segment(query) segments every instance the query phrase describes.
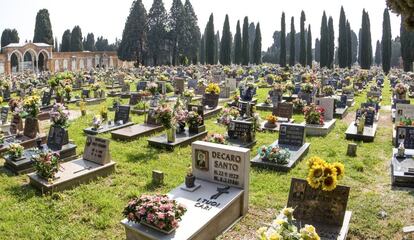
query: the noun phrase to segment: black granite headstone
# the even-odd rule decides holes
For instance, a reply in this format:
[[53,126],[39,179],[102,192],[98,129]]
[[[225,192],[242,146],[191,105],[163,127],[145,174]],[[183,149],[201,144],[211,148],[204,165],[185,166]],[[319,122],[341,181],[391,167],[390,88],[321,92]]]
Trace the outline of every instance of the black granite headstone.
[[125,123],[129,122],[129,120],[130,106],[126,105],[121,105],[116,108],[115,117],[115,123],[122,121],[124,125]]
[[7,121],[8,116],[9,108],[8,106],[3,106],[1,109],[0,117],[1,117],[2,124],[5,124]]
[[88,89],[83,89],[81,95],[82,98],[90,98],[90,90]]
[[49,106],[50,104],[51,99],[52,95],[50,91],[45,91],[43,94],[41,102],[42,106]]
[[365,125],[368,126],[372,126],[374,124],[375,116],[376,115],[375,111],[371,110],[367,110],[366,112],[365,119]]
[[274,115],[283,118],[291,119],[293,114],[293,104],[291,103],[279,103],[277,107],[275,108],[274,106],[272,113]]
[[405,148],[408,149],[414,149],[414,127],[410,126],[397,126],[396,132],[396,136],[395,147],[398,148],[401,142],[402,143],[403,143]]
[[393,102],[392,109],[396,109],[396,104],[410,104],[410,100],[408,99],[393,99]]
[[244,143],[249,143],[255,141],[254,129],[254,125],[252,122],[242,121],[232,120],[229,125],[228,130],[228,135],[230,139],[233,139],[238,140]]
[[305,143],[305,126],[296,124],[281,124],[279,134],[279,139],[278,143],[281,145],[297,146],[300,147]]
[[340,100],[336,102],[336,108],[341,108],[339,109],[346,108],[347,104],[347,97],[348,99],[347,95],[341,95],[340,98]]
[[130,98],[129,105],[132,106],[136,105],[141,99],[139,94],[137,93],[132,93]]
[[159,125],[159,122],[156,117],[155,118],[156,113],[154,108],[150,108],[148,111],[147,116],[146,123],[149,124],[155,125]]
[[148,83],[147,81],[141,81],[137,83],[137,91],[145,91]]
[[65,145],[69,143],[68,130],[58,126],[51,126],[49,132],[47,142],[47,146],[51,149],[55,151],[61,150],[63,145]]

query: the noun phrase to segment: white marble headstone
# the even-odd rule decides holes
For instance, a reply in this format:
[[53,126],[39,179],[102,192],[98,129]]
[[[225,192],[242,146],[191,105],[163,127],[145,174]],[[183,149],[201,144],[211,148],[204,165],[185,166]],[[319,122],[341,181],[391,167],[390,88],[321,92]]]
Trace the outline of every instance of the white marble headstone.
[[237,88],[237,82],[235,78],[226,78],[226,86],[230,88],[230,91],[235,91]]
[[315,101],[316,104],[321,107],[324,108],[325,111],[324,118],[325,121],[329,121],[333,119],[334,113],[334,98],[330,97],[326,97],[322,98],[316,98]]

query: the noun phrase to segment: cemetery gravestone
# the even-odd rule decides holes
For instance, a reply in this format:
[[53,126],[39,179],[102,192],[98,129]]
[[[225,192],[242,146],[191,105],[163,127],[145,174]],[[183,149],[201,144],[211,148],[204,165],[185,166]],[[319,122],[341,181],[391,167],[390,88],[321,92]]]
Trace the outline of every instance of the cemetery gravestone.
[[217,107],[218,105],[218,100],[219,100],[218,96],[210,94],[205,94],[203,97],[202,101],[203,105],[211,109],[213,109]]
[[340,97],[340,101],[337,102],[336,107],[337,108],[338,108],[342,109],[347,107],[347,99],[348,99],[347,95],[341,95]]
[[334,99],[332,98],[317,98],[315,101],[317,105],[321,107],[325,110],[324,117],[325,121],[329,121],[333,119],[334,113]]
[[119,106],[116,108],[115,117],[115,123],[118,124],[122,121],[122,124],[129,122],[130,106]]
[[129,105],[132,106],[136,105],[141,99],[140,100],[140,95],[137,93],[132,93],[130,98]]
[[81,95],[82,98],[90,98],[90,90],[88,89],[83,89]]
[[21,117],[20,118],[19,114],[13,114],[13,116],[10,127],[10,132],[11,134],[15,134],[18,132],[16,131],[21,131],[23,129],[23,125]]
[[237,86],[237,80],[234,78],[226,78],[226,86],[229,87],[229,88],[231,92],[236,90]]
[[280,128],[279,135],[279,144],[282,145],[292,146],[301,147],[305,142],[305,126],[294,124],[282,124]]
[[156,82],[158,86],[158,90],[160,94],[165,95],[166,93],[166,85],[164,81],[158,81]]
[[84,150],[83,159],[96,163],[100,165],[104,165],[110,163],[111,159],[109,151],[109,140],[91,136],[88,136],[86,142]]
[[401,118],[414,118],[414,105],[406,104],[402,104],[398,103],[396,104],[395,121],[397,122],[401,120],[403,119]]
[[147,81],[141,81],[137,83],[137,91],[145,91],[148,83]]
[[396,109],[396,104],[410,104],[410,100],[406,99],[393,99],[393,103],[392,108],[395,109]]
[[46,91],[43,93],[42,100],[42,106],[49,106],[50,104],[51,99],[52,95],[50,91]]
[[67,130],[61,127],[54,126],[50,126],[52,127],[50,128],[47,140],[47,146],[54,151],[56,151],[61,150],[63,145],[65,145],[69,143],[68,133]]
[[6,124],[7,123],[9,108],[8,106],[3,106],[1,109],[0,117],[1,117],[2,124]]
[[180,95],[184,92],[185,86],[185,79],[183,78],[175,78],[174,80],[175,90],[175,94]]
[[228,135],[230,139],[231,140],[235,140],[236,145],[238,142],[242,144],[243,145],[249,146],[255,143],[256,141],[255,136],[254,125],[252,122],[242,121],[232,120],[229,125],[228,130]]
[[398,148],[401,143],[403,143],[406,150],[407,149],[414,149],[414,127],[408,126],[397,126],[396,133],[396,137],[397,141],[395,141],[395,148]]
[[375,111],[371,110],[367,110],[366,112],[365,119],[365,125],[368,126],[373,126],[375,119]]
[[190,79],[188,82],[188,88],[191,89],[195,90],[197,89],[198,81],[199,80],[194,79]]
[[273,109],[272,114],[278,117],[283,118],[287,118],[289,121],[292,117],[293,113],[293,104],[289,103],[281,103],[275,108],[274,106]]

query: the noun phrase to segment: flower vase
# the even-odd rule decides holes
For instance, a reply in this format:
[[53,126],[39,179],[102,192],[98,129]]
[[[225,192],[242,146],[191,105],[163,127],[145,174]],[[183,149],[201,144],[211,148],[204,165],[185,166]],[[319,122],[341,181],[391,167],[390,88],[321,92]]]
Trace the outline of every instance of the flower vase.
[[397,99],[402,100],[404,100],[406,98],[405,94],[398,94],[397,92]]
[[176,140],[176,129],[177,128],[173,127],[169,129],[166,129],[167,133],[167,139],[168,143],[174,143]]
[[188,174],[185,178],[185,184],[187,188],[193,188],[195,185],[195,177],[194,175],[188,176]]
[[179,122],[178,125],[177,131],[175,132],[179,133],[177,134],[185,132],[185,128],[186,124],[181,122]]
[[364,121],[360,120],[357,126],[357,134],[363,134],[364,129],[365,125],[365,119],[363,120]]

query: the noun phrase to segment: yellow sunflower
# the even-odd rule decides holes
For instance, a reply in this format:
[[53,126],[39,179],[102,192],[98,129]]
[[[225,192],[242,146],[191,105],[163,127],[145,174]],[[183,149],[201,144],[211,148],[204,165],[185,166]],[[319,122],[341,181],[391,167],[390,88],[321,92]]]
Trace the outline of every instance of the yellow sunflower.
[[337,180],[336,175],[330,175],[325,178],[324,179],[322,183],[322,190],[325,191],[332,191],[336,188],[337,184]]
[[336,168],[331,164],[325,164],[323,172],[324,177],[331,176],[335,175],[335,176],[337,175]]
[[310,170],[307,179],[308,184],[313,188],[316,189],[320,187],[322,178],[323,176],[324,170],[323,166],[319,165],[314,165]]
[[312,168],[313,165],[323,165],[325,163],[324,160],[323,160],[320,158],[316,156],[309,158],[307,162],[308,167],[311,168]]
[[342,163],[336,162],[331,165],[336,169],[337,176],[337,179],[340,180],[344,177],[345,171],[344,165]]

